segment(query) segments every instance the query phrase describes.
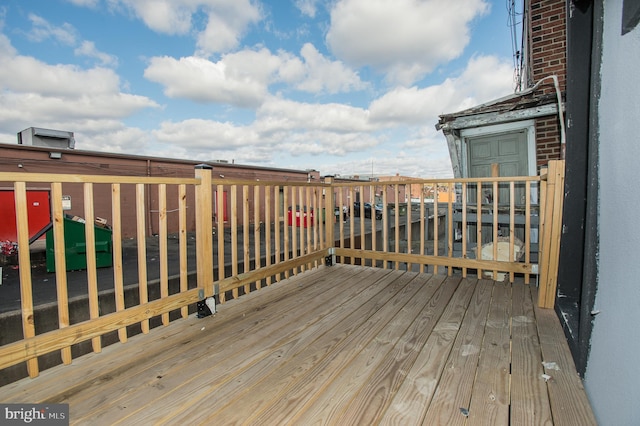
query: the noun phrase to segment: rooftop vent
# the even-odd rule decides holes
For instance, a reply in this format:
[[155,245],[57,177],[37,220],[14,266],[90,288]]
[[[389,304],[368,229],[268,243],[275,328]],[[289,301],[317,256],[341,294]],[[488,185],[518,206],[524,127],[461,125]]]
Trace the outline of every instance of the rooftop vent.
[[18,144],[59,149],[74,149],[75,145],[74,133],[72,132],[48,129],[31,127],[22,131],[17,134]]

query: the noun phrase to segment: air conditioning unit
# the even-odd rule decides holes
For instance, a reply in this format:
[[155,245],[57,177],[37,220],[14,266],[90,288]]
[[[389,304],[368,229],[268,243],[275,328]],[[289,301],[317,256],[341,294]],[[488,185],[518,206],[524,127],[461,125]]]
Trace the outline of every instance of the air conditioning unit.
[[74,133],[72,132],[48,129],[31,127],[22,131],[17,134],[18,144],[43,147],[59,149],[74,149],[75,145]]

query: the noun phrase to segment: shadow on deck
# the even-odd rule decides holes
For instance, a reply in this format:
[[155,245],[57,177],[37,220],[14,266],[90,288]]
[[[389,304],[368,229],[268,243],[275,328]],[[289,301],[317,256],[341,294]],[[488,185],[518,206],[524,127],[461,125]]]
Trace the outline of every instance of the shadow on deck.
[[55,367],[42,372],[37,380],[25,379],[0,388],[1,402],[69,403],[71,424],[177,424],[181,423],[224,424],[238,423],[261,424],[445,424],[596,424],[554,310],[536,308],[536,287],[517,282],[513,284],[499,282],[347,265],[337,265],[310,270],[219,306],[217,314],[200,320],[192,316],[146,334],[131,337],[129,343],[106,346],[101,352],[74,359],[72,365]]

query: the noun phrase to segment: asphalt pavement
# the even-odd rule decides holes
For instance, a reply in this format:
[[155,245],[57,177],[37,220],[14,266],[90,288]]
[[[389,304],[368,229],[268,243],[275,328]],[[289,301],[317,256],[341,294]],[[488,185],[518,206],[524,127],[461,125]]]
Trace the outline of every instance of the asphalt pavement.
[[[32,260],[31,274],[34,306],[55,302],[57,298],[56,283],[56,274],[52,272],[47,272],[44,251],[44,245],[42,239],[31,246]],[[0,314],[20,309],[21,304],[20,287],[20,272],[17,265],[4,265],[2,269],[2,281],[0,287]],[[138,281],[138,264],[137,239],[123,239],[123,258],[124,286],[137,285]],[[153,236],[146,239],[147,254],[146,258],[147,268],[147,279],[149,283],[160,280],[160,270],[159,241],[157,236]],[[67,272],[67,289],[69,298],[86,295],[88,290],[87,270],[73,270]],[[179,275],[179,241],[177,235],[170,235],[168,239],[168,269],[170,277]],[[98,291],[109,291],[114,289],[113,267],[97,268]],[[188,234],[187,239],[187,248],[188,270],[190,274],[195,274],[196,268],[196,242],[194,234]],[[230,240],[230,228],[225,228],[225,256],[225,264],[230,264],[231,259]],[[345,238],[349,239],[350,231],[350,220],[343,224]],[[360,228],[360,218],[356,217],[354,221],[354,233],[359,236]],[[217,237],[214,236],[214,267],[217,267]],[[242,230],[238,229],[238,245],[242,247]],[[336,240],[339,235],[339,224],[335,225]],[[378,229],[382,228],[382,221],[377,221]],[[249,234],[253,239],[253,230]],[[253,240],[249,245],[253,248]],[[300,228],[294,228],[298,233]]]

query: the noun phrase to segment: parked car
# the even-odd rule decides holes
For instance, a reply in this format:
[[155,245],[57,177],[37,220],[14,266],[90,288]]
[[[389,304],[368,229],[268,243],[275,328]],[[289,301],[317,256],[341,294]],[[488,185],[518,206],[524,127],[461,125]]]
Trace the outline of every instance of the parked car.
[[[364,218],[372,218],[371,214],[372,210],[375,210],[375,218],[379,220],[383,218],[383,210],[381,205],[376,205],[372,209],[372,205],[369,203],[364,203]],[[354,202],[354,217],[360,217],[360,202]]]

